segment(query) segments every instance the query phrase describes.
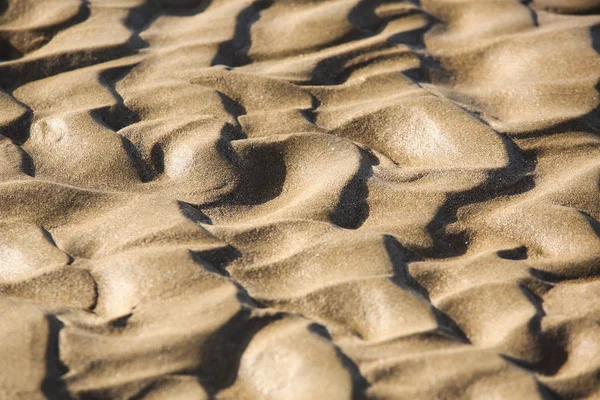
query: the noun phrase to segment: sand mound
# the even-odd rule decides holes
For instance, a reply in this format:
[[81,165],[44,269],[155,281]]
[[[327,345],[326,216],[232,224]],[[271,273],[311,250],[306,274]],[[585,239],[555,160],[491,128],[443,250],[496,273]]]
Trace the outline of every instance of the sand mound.
[[0,399],[512,399],[597,398],[600,394],[600,113],[600,2],[596,0],[328,0],[11,0],[0,2],[0,375]]

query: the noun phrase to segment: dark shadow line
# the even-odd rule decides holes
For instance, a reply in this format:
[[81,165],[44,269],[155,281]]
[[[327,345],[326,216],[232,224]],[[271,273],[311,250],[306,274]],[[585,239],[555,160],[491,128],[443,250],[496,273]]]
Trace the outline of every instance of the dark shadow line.
[[360,0],[356,6],[352,8],[347,17],[348,21],[361,33],[365,36],[371,36],[375,35],[383,30],[386,24],[382,19],[377,16],[375,10],[383,0]]
[[263,204],[276,198],[282,193],[287,174],[287,168],[285,160],[285,153],[281,152],[281,142],[268,143],[263,146],[250,146],[245,153],[244,157],[240,157],[232,146],[232,141],[241,139],[240,135],[241,131],[227,122],[221,132],[221,136],[217,144],[217,150],[220,156],[234,167],[237,175],[232,189],[218,199],[207,203],[203,203],[203,208],[210,208],[221,207],[225,205],[258,205]]
[[6,122],[0,126],[0,135],[7,137],[15,144],[19,146],[23,145],[29,138],[31,133],[30,130],[33,120],[34,115],[32,109],[7,92],[6,95],[11,97],[11,100],[24,107],[25,108],[25,112],[15,119],[11,121]]
[[25,151],[22,147],[18,146],[18,150],[21,156],[21,163],[20,168],[23,173],[32,177],[35,177],[36,173],[36,168],[33,159],[29,153]]
[[376,156],[358,146],[357,148],[360,153],[359,168],[342,190],[337,203],[330,216],[331,221],[338,226],[348,229],[357,229],[365,222],[369,215],[369,206],[367,200],[369,195],[368,180],[373,176],[373,166],[378,165],[379,161]]
[[68,400],[72,398],[62,377],[69,371],[68,367],[61,362],[60,357],[60,346],[59,339],[60,331],[64,328],[64,324],[57,318],[53,315],[46,315],[46,319],[48,326],[48,338],[45,357],[46,369],[46,374],[42,383],[41,390],[47,399],[52,400]]
[[[213,272],[231,279],[230,273],[226,269],[229,264],[240,257],[241,257],[241,253],[234,247],[228,244],[223,246],[208,250],[198,251],[190,251],[190,254],[195,263],[210,270]],[[246,289],[242,287],[242,292],[247,293]]]
[[531,190],[535,187],[535,182],[531,172],[534,171],[537,160],[535,152],[520,152],[518,147],[509,139],[499,134],[505,145],[509,159],[507,167],[488,171],[485,181],[479,185],[467,190],[450,193],[431,221],[426,225],[426,230],[433,241],[433,245],[426,249],[421,249],[421,255],[427,258],[444,258],[455,257],[465,254],[467,250],[468,238],[466,233],[446,233],[446,227],[457,220],[457,213],[460,208],[475,203],[492,200],[503,195],[513,195],[522,194]]
[[394,274],[390,280],[402,290],[411,290],[415,295],[420,296],[429,303],[439,331],[466,345],[471,343],[468,337],[459,325],[448,315],[433,305],[429,296],[428,290],[412,277],[408,268],[408,263],[416,258],[414,253],[410,250],[402,246],[394,236],[390,235],[384,235],[384,245],[389,258],[394,270]]
[[203,364],[196,372],[198,379],[209,395],[214,396],[220,391],[233,385],[237,378],[242,356],[251,341],[257,333],[268,325],[283,318],[283,314],[279,314],[252,317],[249,309],[244,309],[210,336],[201,350],[201,357]]
[[[125,26],[131,31],[132,35],[124,44],[120,44],[107,48],[81,49],[74,52],[57,54],[38,59],[24,60],[18,64],[12,63],[5,65],[0,64],[0,86],[10,93],[16,88],[30,82],[73,70],[78,69],[137,54],[141,48],[147,47],[147,43],[140,38],[139,33],[144,29],[155,19],[155,15],[151,11],[150,3],[146,3],[140,6],[130,9],[124,20]],[[71,20],[60,28],[55,34],[72,26],[83,23],[89,19],[90,13],[88,0],[83,0],[80,11],[77,17]]]
[[116,105],[99,109],[100,116],[105,125],[115,132],[117,132],[122,129],[141,120],[138,114],[127,106],[123,98],[116,88],[117,85],[136,65],[128,65],[126,66],[118,67],[105,70],[100,73],[100,83],[105,87],[116,100]]
[[243,132],[242,127],[239,121],[239,117],[247,115],[247,110],[240,102],[233,99],[228,96],[224,93],[217,90],[217,93],[226,112],[233,117],[236,122],[236,126],[240,132],[239,139],[246,139],[247,135]]
[[337,356],[343,366],[348,372],[352,378],[353,387],[352,388],[352,399],[357,400],[366,399],[366,392],[370,385],[366,378],[362,374],[356,363],[348,356],[344,353],[340,347],[335,344],[329,332],[326,327],[313,321],[308,327],[309,331],[326,339],[334,347]]
[[[42,27],[32,28],[26,32],[20,31],[12,32],[8,31],[0,32],[0,61],[10,61],[19,59],[27,54],[39,49],[46,45],[50,40],[60,32],[85,21],[89,18],[90,14],[89,4],[89,0],[82,0],[77,13],[70,19],[59,24]],[[7,1],[1,7],[3,13],[7,11],[9,6]],[[22,40],[24,34],[29,36],[26,40]],[[20,43],[18,45],[12,42]]]
[[55,241],[50,231],[47,230],[44,226],[40,226],[42,233],[44,237],[51,245],[55,247],[67,256],[68,260],[68,265],[72,264],[74,260],[74,257],[59,247]]
[[[118,133],[122,129],[142,120],[137,113],[126,105],[124,100],[116,88],[117,83],[127,75],[135,65],[129,65],[121,67],[113,68],[101,72],[100,77],[100,82],[109,90],[111,94],[116,100],[115,105],[94,110],[91,113],[95,119],[117,134],[121,141],[124,149],[132,163],[138,175],[141,182],[145,183],[153,180],[160,174],[154,166],[154,162],[159,162],[159,154],[154,149],[154,158],[149,162],[145,159],[140,150],[130,139]],[[159,169],[163,164],[159,164]]]
[[525,7],[528,8],[531,18],[534,27],[539,27],[539,23],[538,16],[536,11],[532,6],[533,0],[520,0],[521,4]]
[[308,92],[311,97],[311,107],[304,109],[300,110],[300,111],[307,121],[314,125],[317,125],[318,109],[321,105],[321,101],[312,93]]
[[[306,84],[314,86],[327,86],[343,84],[348,79],[352,72],[360,68],[360,64],[350,66],[346,65],[359,54],[364,54],[364,50],[362,49],[326,58],[318,62],[311,72],[311,80]],[[395,34],[391,36],[384,42],[369,49],[369,51],[375,51],[390,48],[401,44],[407,46],[412,49],[420,49],[424,48],[424,36],[438,20],[421,10],[411,10],[407,15],[417,13],[425,15],[428,20],[426,26]],[[348,43],[357,40],[364,39],[364,35],[357,36],[355,33],[346,36],[338,44]],[[389,21],[382,21],[381,29],[384,29]]]
[[212,60],[211,65],[225,65],[230,67],[234,67],[246,65],[252,61],[248,55],[252,43],[250,30],[252,25],[259,20],[261,12],[269,7],[273,4],[274,0],[255,0],[252,4],[245,8],[237,15],[233,38],[220,44],[216,54]]
[[180,200],[177,201],[180,210],[183,215],[188,219],[195,223],[202,223],[212,225],[212,220],[205,214],[193,205]]
[[160,14],[164,15],[180,17],[188,17],[193,16],[199,14],[203,12],[212,4],[212,0],[201,0],[189,1],[183,0],[179,5],[177,0],[160,3]]

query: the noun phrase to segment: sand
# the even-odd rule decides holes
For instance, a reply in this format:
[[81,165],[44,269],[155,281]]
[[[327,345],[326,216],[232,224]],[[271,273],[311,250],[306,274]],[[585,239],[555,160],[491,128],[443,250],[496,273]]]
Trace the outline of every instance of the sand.
[[0,3],[0,399],[595,399],[600,397],[600,0],[328,0],[9,0]]

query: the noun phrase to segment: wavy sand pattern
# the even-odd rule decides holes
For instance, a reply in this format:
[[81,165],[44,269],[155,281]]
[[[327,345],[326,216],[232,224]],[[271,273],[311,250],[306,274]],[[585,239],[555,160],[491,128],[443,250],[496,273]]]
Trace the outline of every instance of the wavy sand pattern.
[[600,94],[600,1],[596,0],[211,0],[7,0],[0,11],[0,294],[0,399],[576,399],[600,397]]

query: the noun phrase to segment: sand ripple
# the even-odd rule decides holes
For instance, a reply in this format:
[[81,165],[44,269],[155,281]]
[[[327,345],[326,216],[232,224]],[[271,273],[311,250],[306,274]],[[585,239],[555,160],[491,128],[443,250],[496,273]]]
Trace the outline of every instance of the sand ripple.
[[408,0],[404,1],[338,0],[7,0],[0,10],[0,165],[0,398],[153,399],[514,399],[595,398],[600,395],[600,283],[600,116],[600,2],[593,0]]

